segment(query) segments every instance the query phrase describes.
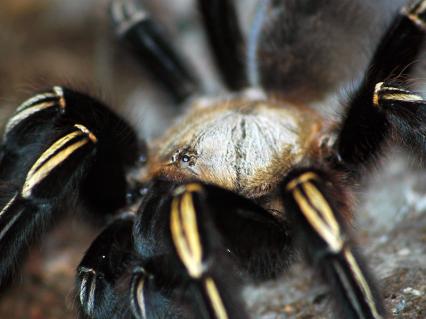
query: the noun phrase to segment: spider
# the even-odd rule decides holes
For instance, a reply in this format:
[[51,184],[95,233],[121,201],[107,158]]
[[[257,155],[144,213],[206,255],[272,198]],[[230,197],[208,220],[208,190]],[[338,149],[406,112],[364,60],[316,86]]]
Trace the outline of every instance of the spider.
[[[83,318],[249,318],[239,292],[245,281],[262,281],[275,278],[293,261],[297,250],[301,249],[311,265],[318,270],[323,281],[331,287],[337,313],[344,318],[387,318],[380,294],[353,240],[349,199],[352,187],[380,156],[384,144],[392,132],[423,155],[425,103],[420,95],[407,89],[398,79],[408,77],[420,49],[426,26],[426,0],[419,0],[401,10],[382,39],[359,86],[355,91],[340,123],[330,123],[316,110],[285,100],[262,81],[255,57],[248,66],[243,63],[241,48],[245,46],[232,0],[198,0],[208,38],[224,82],[233,94],[212,99],[189,99],[199,91],[197,80],[142,6],[133,0],[113,0],[111,10],[117,34],[144,62],[176,102],[191,104],[182,118],[151,146],[139,141],[132,127],[97,99],[60,85],[41,92],[21,104],[6,125],[3,138],[0,167],[3,203],[0,212],[0,284],[3,289],[11,280],[32,240],[37,237],[65,206],[77,201],[82,202],[91,210],[106,214],[120,212],[92,243],[77,269],[76,296]],[[255,35],[247,45],[249,55],[257,51]]]

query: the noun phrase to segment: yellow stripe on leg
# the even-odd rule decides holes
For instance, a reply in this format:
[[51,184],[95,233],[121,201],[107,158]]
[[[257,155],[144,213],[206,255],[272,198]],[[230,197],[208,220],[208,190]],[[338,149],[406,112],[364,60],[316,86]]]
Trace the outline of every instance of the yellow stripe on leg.
[[375,88],[373,96],[373,104],[375,107],[379,107],[380,105],[379,96],[379,92],[381,91],[384,84],[384,82],[380,82],[375,85]]
[[185,188],[185,192],[181,195],[173,198],[171,206],[171,214],[170,225],[173,242],[179,257],[186,268],[190,276],[194,278],[200,278],[204,270],[202,259],[203,253],[199,230],[197,222],[197,218],[192,195],[192,191],[197,191],[201,188],[190,188]]
[[208,296],[214,312],[216,316],[216,319],[228,319],[229,317],[226,310],[222,299],[216,285],[214,281],[211,277],[207,277],[204,282],[207,295]]
[[414,102],[423,101],[423,98],[420,96],[416,94],[412,93],[413,94],[405,93],[390,93],[386,94],[383,94],[381,98],[384,100],[398,101],[407,102]]
[[334,213],[325,198],[315,185],[309,182],[307,182],[302,186],[306,194],[310,201],[320,214],[325,221],[328,226],[335,235],[336,237],[340,237],[341,233],[339,224],[335,217]]
[[16,193],[3,208],[0,212],[0,219],[4,213],[10,208],[15,201],[18,195],[18,193]]
[[318,175],[312,172],[307,172],[296,178],[288,183],[286,189],[289,191],[291,191],[299,185],[309,181],[312,180],[318,179]]
[[6,124],[4,136],[7,136],[12,130],[14,128],[23,121],[28,118],[34,114],[46,109],[50,108],[54,106],[55,106],[55,101],[46,101],[48,102],[43,102],[32,106],[23,110],[12,117]]
[[374,300],[373,294],[367,281],[360,267],[352,253],[349,249],[344,249],[343,255],[347,261],[350,266],[351,272],[353,273],[355,281],[356,281],[362,292],[374,318],[375,319],[382,319],[384,318],[380,315],[375,303]]
[[[131,285],[131,289],[130,293],[131,297],[131,305],[134,310],[135,311],[143,317],[141,318],[146,318],[146,303],[144,295],[145,281],[145,272],[143,271],[138,278],[136,283]],[[135,300],[135,295],[136,297],[136,303]]]
[[316,232],[328,245],[333,252],[336,253],[340,252],[343,246],[344,246],[344,242],[339,233],[335,233],[331,227],[321,218],[313,207],[309,203],[306,199],[298,189],[293,191],[293,195],[301,211],[311,226]]
[[35,96],[32,97],[24,102],[18,107],[16,111],[17,113],[22,111],[25,110],[25,109],[37,104],[42,101],[45,100],[58,97],[53,93],[45,93],[43,94],[39,94]]
[[[34,187],[47,177],[52,171],[76,151],[91,141],[90,135],[79,128],[77,131],[72,132],[61,138],[46,150],[32,166],[27,175],[22,191],[22,197],[27,198],[31,196],[31,193]],[[65,147],[65,145],[74,139],[78,138],[83,135],[87,135],[89,137],[75,141],[76,142]]]

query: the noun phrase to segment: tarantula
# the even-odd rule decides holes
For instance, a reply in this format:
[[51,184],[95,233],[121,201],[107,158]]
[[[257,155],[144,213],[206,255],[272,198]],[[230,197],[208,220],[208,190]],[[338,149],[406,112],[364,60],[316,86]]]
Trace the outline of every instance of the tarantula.
[[[401,139],[423,155],[425,136],[424,125],[426,104],[421,96],[403,87],[397,79],[408,76],[419,52],[426,28],[426,0],[419,0],[401,10],[380,42],[361,83],[352,96],[341,123],[328,123],[317,110],[288,102],[278,95],[268,93],[267,85],[262,87],[255,61],[250,66],[242,63],[241,52],[244,42],[232,0],[198,0],[209,41],[225,84],[235,94],[208,100],[192,99],[187,113],[149,148],[138,140],[134,130],[122,119],[99,101],[89,96],[61,86],[40,93],[21,104],[6,126],[3,139],[0,167],[3,202],[0,213],[0,282],[2,289],[8,284],[32,240],[37,237],[64,207],[76,201],[83,202],[90,210],[113,214],[127,206],[136,207],[134,213],[118,214],[93,242],[77,269],[76,290],[82,316],[92,318],[249,318],[239,294],[243,281],[272,279],[284,271],[300,247],[331,289],[339,313],[345,318],[385,318],[386,314],[380,294],[355,247],[349,226],[351,219],[348,195],[362,173],[376,162],[391,132],[396,132]],[[117,32],[178,102],[186,101],[198,91],[197,81],[146,11],[132,0],[113,0],[111,9]]]

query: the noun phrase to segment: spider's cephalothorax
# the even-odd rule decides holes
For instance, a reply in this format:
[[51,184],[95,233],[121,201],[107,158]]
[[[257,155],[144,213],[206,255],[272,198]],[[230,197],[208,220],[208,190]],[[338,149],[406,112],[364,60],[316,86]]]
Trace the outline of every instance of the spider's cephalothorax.
[[[425,155],[426,102],[423,98],[398,84],[396,76],[407,77],[420,50],[426,27],[426,0],[418,0],[395,16],[393,23],[382,39],[358,88],[353,94],[341,123],[330,123],[313,109],[287,102],[260,81],[261,75],[253,55],[257,50],[259,36],[253,36],[245,43],[238,25],[232,0],[198,0],[200,9],[215,58],[226,86],[235,93],[223,98],[207,99],[193,98],[191,108],[172,128],[142,151],[132,128],[100,102],[87,95],[59,86],[38,94],[23,103],[6,125],[3,140],[0,167],[1,202],[0,213],[0,286],[6,287],[32,239],[36,238],[62,209],[76,200],[83,201],[90,210],[114,213],[126,207],[126,197],[137,212],[117,216],[94,241],[78,267],[76,290],[82,318],[249,318],[239,291],[245,281],[275,278],[295,258],[294,250],[302,247],[309,262],[317,268],[324,282],[330,285],[338,313],[345,318],[387,318],[380,294],[355,248],[348,221],[351,215],[347,195],[363,171],[376,161],[391,131],[421,155]],[[113,0],[112,15],[118,35],[133,50],[176,101],[182,102],[200,93],[194,76],[161,33],[147,12],[134,0]],[[248,47],[248,63],[243,63],[241,49]]]
[[238,97],[201,104],[195,102],[187,115],[154,144],[150,155],[148,179],[160,175],[175,180],[199,179],[225,188],[250,198],[254,198],[266,195],[276,188],[284,175],[296,165],[314,158],[319,147],[319,142],[325,121],[315,112],[306,108],[286,103],[281,100],[246,94]]

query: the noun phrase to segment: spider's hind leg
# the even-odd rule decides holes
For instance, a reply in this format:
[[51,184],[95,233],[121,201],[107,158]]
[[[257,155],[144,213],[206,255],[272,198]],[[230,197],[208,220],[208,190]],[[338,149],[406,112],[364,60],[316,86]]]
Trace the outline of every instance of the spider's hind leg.
[[140,61],[143,66],[147,68],[160,85],[166,88],[167,92],[174,98],[175,102],[180,103],[194,94],[200,89],[195,76],[183,58],[171,44],[172,41],[165,36],[160,27],[145,8],[141,0],[111,0],[111,12],[115,30],[118,36],[130,49]]
[[386,317],[386,312],[383,305],[383,301],[377,289],[364,264],[363,259],[355,250],[348,228],[348,214],[346,206],[347,199],[340,185],[324,171],[316,169],[299,169],[290,173],[283,184],[283,197],[287,212],[292,220],[297,233],[299,241],[305,249],[308,260],[312,263],[313,268],[320,270],[324,280],[330,286],[330,290],[335,300],[335,304],[344,318],[357,319],[365,318],[374,319],[381,319]]
[[216,63],[221,73],[223,79],[227,87],[232,90],[240,90],[245,88],[248,84],[246,73],[244,45],[245,46],[242,32],[240,28],[238,18],[233,0],[198,0],[198,3],[211,48],[213,51]]
[[62,211],[74,209],[77,201],[83,201],[90,210],[110,214],[126,204],[126,167],[134,162],[137,157],[138,147],[135,133],[124,121],[98,101],[86,95],[58,86],[49,91],[41,93],[23,103],[6,125],[2,146],[2,155],[0,165],[0,183],[2,190],[3,203],[0,215],[0,248],[4,254],[0,262],[0,286],[4,287],[10,279],[32,241],[36,238],[55,220],[60,216]]

